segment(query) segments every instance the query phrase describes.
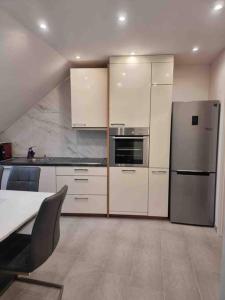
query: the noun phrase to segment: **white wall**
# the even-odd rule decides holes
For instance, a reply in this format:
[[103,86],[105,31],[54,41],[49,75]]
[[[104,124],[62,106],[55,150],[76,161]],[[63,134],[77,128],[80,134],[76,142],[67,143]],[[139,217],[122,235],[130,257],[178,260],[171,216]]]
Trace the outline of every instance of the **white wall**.
[[225,168],[225,140],[224,136],[225,128],[225,86],[225,49],[211,65],[210,89],[210,97],[213,99],[217,99],[221,101],[221,109],[220,132],[219,146],[218,165],[218,169],[217,192],[217,199],[216,204],[217,202],[216,213],[216,224],[219,233],[222,233],[224,225],[224,216],[223,218],[225,208],[224,201],[225,192],[224,190],[225,186],[224,182],[225,180],[225,176],[224,172]]
[[37,103],[0,135],[0,141],[11,141],[13,144],[13,156],[22,157],[26,156],[28,147],[32,146],[36,146],[35,151],[37,156],[70,157],[106,157],[106,131],[89,131],[87,130],[79,131],[71,127],[71,108],[70,85],[70,80],[67,78],[40,101]]
[[7,128],[30,108],[35,103],[42,98],[60,82],[65,77],[68,70],[68,65],[66,59],[30,31],[23,26],[14,18],[2,9],[0,9],[0,109],[0,132]]
[[209,65],[181,65],[177,64],[179,65],[175,65],[174,72],[174,82],[173,101],[192,101],[205,100],[209,100],[209,86],[210,70]]

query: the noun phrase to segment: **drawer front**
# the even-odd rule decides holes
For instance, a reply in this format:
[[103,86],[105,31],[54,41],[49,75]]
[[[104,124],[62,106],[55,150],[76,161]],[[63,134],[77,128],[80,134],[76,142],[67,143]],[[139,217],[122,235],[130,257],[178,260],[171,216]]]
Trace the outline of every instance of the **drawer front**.
[[82,176],[93,176],[107,176],[107,168],[105,167],[79,167],[73,166],[75,167],[57,167],[56,170],[56,175],[60,175],[75,176],[77,175]]
[[60,190],[64,185],[68,185],[68,194],[83,194],[102,195],[106,195],[107,193],[107,177],[101,176],[57,176],[57,190]]
[[107,212],[107,198],[106,196],[98,195],[67,195],[62,208],[62,212],[65,213],[85,213],[102,214],[106,214]]

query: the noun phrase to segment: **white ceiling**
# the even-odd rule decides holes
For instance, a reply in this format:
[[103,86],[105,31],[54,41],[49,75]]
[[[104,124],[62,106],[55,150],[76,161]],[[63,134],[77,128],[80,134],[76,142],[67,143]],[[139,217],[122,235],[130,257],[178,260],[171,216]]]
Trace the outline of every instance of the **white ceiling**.
[[[2,0],[0,6],[5,9],[25,26],[43,39],[69,61],[74,61],[78,53],[83,61],[106,61],[109,55],[129,54],[132,50],[139,54],[175,54],[176,62],[189,63],[210,63],[215,56],[225,47],[225,9],[216,14],[211,11],[215,1],[208,0],[91,0]],[[128,17],[127,23],[124,27],[117,24],[117,12],[126,12]],[[41,20],[47,21],[49,28],[49,32],[42,32],[37,24]],[[200,45],[200,52],[194,55],[191,50],[194,45]]]

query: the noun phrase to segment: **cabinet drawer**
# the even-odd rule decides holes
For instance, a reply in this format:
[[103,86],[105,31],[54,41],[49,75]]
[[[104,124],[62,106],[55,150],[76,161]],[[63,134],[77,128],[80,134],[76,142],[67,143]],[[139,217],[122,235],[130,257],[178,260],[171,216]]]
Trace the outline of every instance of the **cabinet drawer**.
[[164,217],[168,217],[168,200],[169,178],[169,170],[167,169],[162,169],[150,168],[149,171],[149,196],[148,215],[151,216]]
[[107,193],[107,177],[101,176],[57,176],[57,190],[60,190],[64,185],[68,185],[68,194],[87,194],[106,195]]
[[94,175],[99,176],[106,176],[107,174],[107,168],[103,167],[83,167],[76,166],[72,167],[57,167],[56,170],[56,175],[62,175],[73,176],[77,175],[82,176],[86,176],[86,175],[90,176]]
[[106,196],[98,195],[67,195],[62,208],[62,212],[65,213],[87,213],[102,214],[106,214],[107,212],[107,198]]

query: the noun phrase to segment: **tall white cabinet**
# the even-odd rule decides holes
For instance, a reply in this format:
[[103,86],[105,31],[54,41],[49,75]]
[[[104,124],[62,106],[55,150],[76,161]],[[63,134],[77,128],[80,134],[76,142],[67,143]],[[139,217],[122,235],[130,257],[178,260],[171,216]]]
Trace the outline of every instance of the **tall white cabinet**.
[[131,60],[128,57],[120,58],[115,57],[110,59],[110,68],[109,72],[110,76],[110,84],[109,91],[110,89],[109,112],[109,127],[114,127],[122,126],[129,127],[149,127],[150,113],[150,100],[151,78],[151,65],[147,59],[135,59]]
[[71,88],[71,109],[72,127],[84,128],[87,127],[99,128],[103,127],[103,128],[107,127],[107,113],[108,91],[108,73],[107,68],[74,68],[70,70]]
[[149,168],[134,168],[110,167],[109,178],[109,205],[111,214],[144,215],[160,217],[168,217],[169,164],[170,148],[171,111],[172,103],[173,75],[174,61],[174,57],[166,54],[161,56],[146,56],[114,57],[110,58],[110,85],[109,89],[110,93],[109,104],[109,127],[150,127]]
[[151,100],[150,127],[150,141],[149,164],[149,181],[148,214],[149,216],[162,217],[168,217],[168,207],[169,173],[170,143],[171,119],[172,98],[173,82],[173,59],[172,57],[166,62],[156,62],[152,64],[152,77]]

